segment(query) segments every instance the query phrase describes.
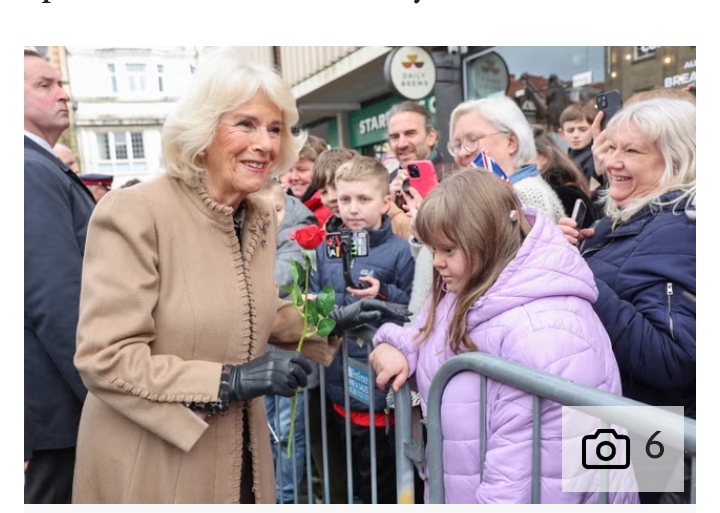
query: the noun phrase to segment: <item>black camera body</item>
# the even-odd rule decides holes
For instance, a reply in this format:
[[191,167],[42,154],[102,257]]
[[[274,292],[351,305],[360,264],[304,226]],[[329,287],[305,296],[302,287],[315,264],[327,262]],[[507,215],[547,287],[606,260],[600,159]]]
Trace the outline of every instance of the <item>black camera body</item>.
[[351,270],[353,264],[354,258],[367,256],[369,253],[369,235],[367,231],[363,230],[356,232],[346,229],[339,232],[328,233],[326,237],[326,249],[329,258],[341,258],[343,266],[343,276],[347,286],[356,289],[365,289],[370,287],[369,283],[361,281],[355,282],[352,278]]

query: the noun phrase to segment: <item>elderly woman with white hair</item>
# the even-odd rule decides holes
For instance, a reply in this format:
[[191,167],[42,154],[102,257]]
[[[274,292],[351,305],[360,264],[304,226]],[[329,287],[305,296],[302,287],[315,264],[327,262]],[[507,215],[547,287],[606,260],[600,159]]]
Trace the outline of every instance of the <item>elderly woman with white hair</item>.
[[544,180],[535,162],[537,155],[532,128],[516,103],[508,97],[499,97],[467,101],[457,106],[450,115],[450,136],[447,148],[458,166],[462,168],[470,167],[473,161],[484,148],[502,169],[512,185],[519,200],[524,207],[536,207],[556,222],[566,215],[561,201],[550,185]]
[[[111,191],[95,209],[89,225],[85,255],[75,364],[88,390],[79,428],[73,497],[75,503],[275,503],[274,475],[264,395],[292,396],[296,388],[305,386],[310,367],[306,356],[326,365],[331,362],[339,344],[337,337],[306,339],[302,354],[295,352],[304,321],[292,303],[279,300],[274,279],[277,222],[273,207],[255,194],[273,171],[287,168],[296,160],[305,136],[292,134],[299,115],[289,87],[276,72],[268,67],[245,63],[235,50],[221,50],[202,63],[194,76],[192,88],[163,126],[162,143],[166,174],[130,188]],[[377,319],[395,305],[367,301],[331,313],[338,336],[348,327]],[[264,351],[268,342],[291,350]]]
[[[695,418],[696,395],[696,107],[690,101],[660,98],[632,103],[613,117],[604,133],[610,145],[603,163],[610,183],[603,199],[606,216],[590,228],[577,231],[573,221],[564,218],[559,225],[571,242],[581,241],[580,251],[593,271],[599,295],[594,307],[609,334],[620,371],[624,395],[641,402],[658,406],[684,406],[685,416]],[[641,502],[657,502],[658,494],[641,494]]]

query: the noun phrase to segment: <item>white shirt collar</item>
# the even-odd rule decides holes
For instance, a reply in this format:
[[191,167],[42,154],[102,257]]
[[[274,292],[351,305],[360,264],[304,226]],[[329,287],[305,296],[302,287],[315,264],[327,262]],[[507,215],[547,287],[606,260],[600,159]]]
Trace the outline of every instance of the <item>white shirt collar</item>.
[[25,130],[24,135],[45,149],[52,154],[54,153],[52,148],[47,141],[37,135],[32,133]]

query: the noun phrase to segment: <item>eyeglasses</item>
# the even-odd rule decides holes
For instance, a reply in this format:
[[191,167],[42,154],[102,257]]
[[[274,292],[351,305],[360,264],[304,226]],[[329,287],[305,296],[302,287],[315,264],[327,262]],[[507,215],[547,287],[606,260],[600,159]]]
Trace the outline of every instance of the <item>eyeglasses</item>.
[[465,149],[465,151],[472,154],[477,151],[480,141],[493,135],[508,133],[507,131],[500,131],[492,133],[478,136],[472,134],[466,134],[461,141],[455,140],[448,142],[447,149],[451,156],[455,157],[459,152],[461,147]]

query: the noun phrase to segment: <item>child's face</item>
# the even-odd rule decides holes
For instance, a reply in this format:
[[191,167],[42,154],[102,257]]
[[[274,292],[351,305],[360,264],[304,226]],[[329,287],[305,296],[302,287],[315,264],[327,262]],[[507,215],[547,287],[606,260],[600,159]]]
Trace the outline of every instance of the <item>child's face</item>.
[[475,271],[479,264],[477,264],[471,269],[463,252],[452,241],[443,241],[435,246],[430,246],[433,256],[433,265],[435,269],[440,275],[448,291],[455,293],[459,293],[468,277]]
[[592,140],[591,126],[584,118],[583,120],[569,121],[565,122],[559,133],[573,150],[579,150],[584,148],[590,144]]
[[279,176],[279,181],[283,190],[284,194],[285,193],[289,190],[290,184],[289,182],[290,174],[289,172],[286,172]]
[[331,210],[334,215],[339,215],[338,200],[337,190],[334,185],[328,184],[324,188],[320,189],[321,200],[324,206]]
[[285,210],[285,199],[284,195],[279,191],[275,191],[261,196],[267,201],[275,208],[277,215],[277,222],[278,226],[281,224],[284,218]]
[[336,181],[339,215],[346,226],[353,231],[359,231],[365,229],[379,229],[382,224],[382,215],[387,212],[391,201],[390,195],[383,194],[377,179],[354,181]]

